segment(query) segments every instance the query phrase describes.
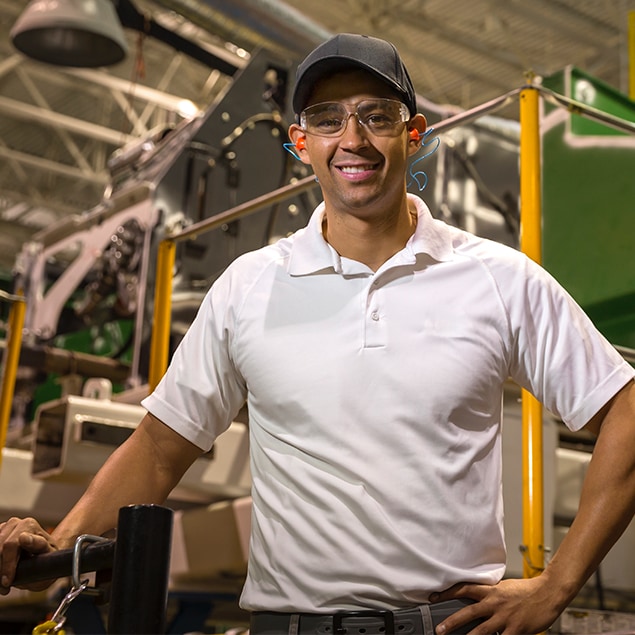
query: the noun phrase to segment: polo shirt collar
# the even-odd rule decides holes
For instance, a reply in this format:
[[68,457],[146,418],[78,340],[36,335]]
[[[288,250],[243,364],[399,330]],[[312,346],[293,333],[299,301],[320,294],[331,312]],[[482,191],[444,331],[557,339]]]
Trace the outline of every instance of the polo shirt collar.
[[[291,250],[287,268],[289,275],[306,275],[328,269],[342,274],[342,264],[340,256],[324,238],[322,232],[322,223],[325,211],[325,205],[322,201],[314,211],[307,226],[296,234]],[[413,203],[418,215],[417,227],[403,250],[398,255],[402,264],[409,262],[414,263],[418,254],[425,254],[437,261],[445,261],[451,259],[453,254],[452,243],[449,228],[445,223],[434,219],[425,203],[417,196],[408,193],[409,202]]]

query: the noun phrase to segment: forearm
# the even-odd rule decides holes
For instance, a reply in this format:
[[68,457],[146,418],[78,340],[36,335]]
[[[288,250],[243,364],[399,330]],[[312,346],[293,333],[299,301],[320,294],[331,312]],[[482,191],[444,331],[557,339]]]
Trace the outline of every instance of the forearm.
[[78,535],[86,533],[100,535],[116,526],[119,509],[130,504],[162,504],[199,452],[189,443],[177,438],[158,421],[146,418],[128,440],[115,451],[94,478],[83,496],[51,534],[59,548],[69,548]]
[[146,480],[151,483],[157,483],[152,476],[139,477],[140,466],[128,446],[124,445],[117,449],[94,478],[87,490],[70,512],[58,525],[52,533],[53,538],[59,548],[69,548],[79,534],[100,535],[116,526],[118,512],[120,508],[130,504],[161,503],[165,498],[159,490],[155,493],[141,486],[141,482]]
[[635,388],[632,384],[618,394],[602,423],[584,483],[576,517],[560,547],[545,571],[551,589],[555,591],[554,599],[566,607],[589,577],[597,568],[604,557],[629,524],[635,511]]
[[540,633],[545,631],[568,606],[632,519],[635,507],[635,386],[632,382],[588,423],[588,428],[599,434],[585,480],[576,518],[560,547],[541,575],[521,580],[506,579],[494,585],[464,583],[458,584],[431,599],[437,601],[465,597],[475,600],[476,604],[468,606],[449,618],[437,629],[437,633],[451,632],[473,619],[484,619],[484,632],[527,633]]

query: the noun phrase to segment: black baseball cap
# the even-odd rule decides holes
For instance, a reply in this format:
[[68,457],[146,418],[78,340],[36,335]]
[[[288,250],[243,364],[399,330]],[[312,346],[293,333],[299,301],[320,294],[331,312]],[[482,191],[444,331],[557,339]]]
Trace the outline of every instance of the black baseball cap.
[[417,113],[416,95],[407,70],[395,46],[384,40],[365,35],[343,33],[334,36],[318,46],[301,62],[296,71],[296,80],[292,101],[294,111],[297,115],[305,108],[315,82],[329,73],[355,68],[366,70],[385,82],[399,95],[408,108],[412,117]]

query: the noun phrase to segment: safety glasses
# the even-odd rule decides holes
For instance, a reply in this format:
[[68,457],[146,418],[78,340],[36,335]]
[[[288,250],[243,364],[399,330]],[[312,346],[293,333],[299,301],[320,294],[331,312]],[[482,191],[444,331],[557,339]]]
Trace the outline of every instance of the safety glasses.
[[409,111],[406,105],[400,101],[389,99],[368,99],[360,102],[355,106],[355,110],[348,110],[346,106],[339,102],[326,102],[313,105],[305,109],[300,115],[300,124],[305,131],[310,134],[328,137],[335,137],[343,134],[351,116],[355,116],[360,125],[373,134],[379,136],[396,136],[402,131],[404,123],[410,119]]

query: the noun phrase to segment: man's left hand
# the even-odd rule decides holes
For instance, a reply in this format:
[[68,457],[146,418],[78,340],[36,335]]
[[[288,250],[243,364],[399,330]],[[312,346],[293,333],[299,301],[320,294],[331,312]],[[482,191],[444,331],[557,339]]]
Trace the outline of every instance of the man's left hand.
[[553,592],[549,589],[543,576],[520,580],[514,579],[504,580],[493,586],[467,583],[460,583],[438,594],[433,594],[430,599],[433,603],[466,597],[476,602],[458,611],[443,621],[436,629],[437,635],[451,634],[455,630],[473,620],[480,619],[483,623],[470,631],[470,635],[489,635],[496,633],[503,635],[542,633],[555,622],[561,611],[554,602]]

